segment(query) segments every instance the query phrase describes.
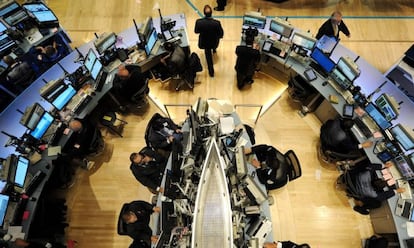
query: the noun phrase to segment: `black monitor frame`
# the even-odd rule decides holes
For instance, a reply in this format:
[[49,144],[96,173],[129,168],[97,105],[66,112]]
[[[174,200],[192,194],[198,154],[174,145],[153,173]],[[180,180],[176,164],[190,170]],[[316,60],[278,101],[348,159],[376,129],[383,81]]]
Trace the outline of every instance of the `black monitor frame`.
[[32,105],[26,108],[26,109],[21,119],[20,120],[20,124],[26,127],[27,129],[32,130],[34,129],[40,120],[43,115],[45,111],[45,109],[37,102]]
[[[266,17],[252,14],[246,13],[243,17],[243,26],[255,27],[259,29],[264,29],[266,25]],[[252,22],[252,20],[258,21],[257,22],[257,23]]]
[[[49,112],[45,112],[40,120],[37,125],[35,129],[30,132],[30,135],[34,138],[40,140],[47,131],[47,130],[52,124],[54,120],[54,118]],[[50,118],[52,120],[49,122]],[[41,125],[43,126],[38,126]],[[46,124],[48,125],[45,125]]]
[[101,55],[102,55],[106,52],[104,51],[110,50],[113,46],[115,49],[115,45],[117,40],[117,35],[113,32],[111,32],[111,33],[103,35],[96,40],[95,39],[94,45],[95,47],[97,52]]
[[[63,109],[70,101],[72,98],[77,92],[75,88],[71,85],[66,85],[66,87],[64,91],[59,94],[51,103],[55,108],[55,109],[59,111]],[[65,94],[67,95],[64,95]]]
[[[157,32],[155,28],[153,28],[150,33],[149,35],[146,39],[145,47],[145,51],[147,56],[150,56],[153,49],[158,40],[158,36]],[[149,42],[151,38],[155,39],[155,41],[151,43],[149,43]]]
[[328,73],[329,73],[333,70],[335,66],[335,62],[330,59],[330,57],[323,53],[319,48],[315,47],[314,48],[311,54],[311,58],[316,62]]
[[[284,37],[289,39],[292,34],[294,29],[294,27],[290,25],[286,22],[281,19],[276,17],[270,21],[269,28],[270,31],[272,32],[280,35],[280,38]],[[280,28],[284,29],[282,30],[278,29]]]
[[[407,151],[414,149],[414,139],[413,134],[410,134],[409,130],[403,125],[400,122],[390,129],[390,131],[394,138],[406,152]],[[407,139],[410,141],[410,144],[405,144],[402,140],[402,138]],[[399,137],[397,132],[396,131],[397,129],[400,130],[400,134],[404,135],[403,137]]]
[[17,164],[11,165],[9,175],[13,177],[14,178],[8,178],[10,183],[14,186],[23,189],[24,187],[30,164],[30,160],[25,157],[20,155],[15,161],[15,162]]
[[395,102],[388,94],[384,93],[383,92],[375,101],[375,103],[388,121],[389,121],[393,120],[397,118],[399,114],[398,103]]
[[[311,50],[316,46],[317,40],[306,33],[299,32],[295,32],[293,35],[291,40],[294,45],[299,47],[310,51]],[[304,42],[303,43],[304,39],[308,44],[303,44]],[[299,40],[297,39],[298,37],[299,39]]]

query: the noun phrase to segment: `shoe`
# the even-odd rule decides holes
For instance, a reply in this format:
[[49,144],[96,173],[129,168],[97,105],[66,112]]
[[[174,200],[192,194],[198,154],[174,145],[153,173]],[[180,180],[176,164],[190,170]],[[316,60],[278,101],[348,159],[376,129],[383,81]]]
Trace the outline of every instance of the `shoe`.
[[209,72],[209,76],[212,77],[214,77],[214,72]]
[[353,210],[363,215],[368,215],[369,213],[370,212],[366,209],[360,206],[355,206],[354,205]]
[[214,10],[219,11],[224,11],[224,8],[214,7]]
[[213,53],[216,53],[216,49],[213,49]]

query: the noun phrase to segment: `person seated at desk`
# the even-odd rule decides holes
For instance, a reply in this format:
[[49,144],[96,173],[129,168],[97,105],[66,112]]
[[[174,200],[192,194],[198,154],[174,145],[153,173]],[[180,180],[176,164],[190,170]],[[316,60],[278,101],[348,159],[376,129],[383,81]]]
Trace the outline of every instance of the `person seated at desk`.
[[176,75],[182,73],[186,68],[186,55],[184,51],[181,47],[170,42],[166,42],[164,45],[164,49],[169,53],[161,59],[161,63],[165,65],[170,73],[172,74],[170,75]]
[[3,57],[3,61],[8,65],[8,71],[6,77],[7,84],[11,87],[11,91],[18,93],[22,92],[27,86],[29,86],[33,79],[35,74],[33,70],[29,64],[27,62],[23,61],[19,61],[15,60],[12,56],[8,55],[7,55]]
[[272,146],[261,144],[263,145],[257,145],[250,148],[245,148],[245,155],[255,154],[257,158],[252,160],[251,163],[256,169],[257,176],[260,182],[265,185],[267,190],[271,190],[279,188],[285,185],[288,181],[288,165],[284,155]]
[[71,136],[65,146],[64,151],[73,157],[78,160],[82,160],[83,164],[81,165],[88,167],[92,166],[92,162],[87,160],[86,156],[99,152],[103,147],[103,140],[99,129],[87,120],[74,119],[69,122],[68,127],[63,133],[68,134],[71,129],[73,132]]
[[167,160],[161,155],[152,149],[148,147],[144,147],[137,153],[132,153],[130,156],[131,166],[130,164],[130,169],[135,177],[138,181],[149,189],[152,193],[156,194],[159,192],[163,193],[163,189],[164,188],[160,187],[162,178],[165,170]]
[[161,149],[167,151],[171,151],[173,143],[177,145],[178,152],[182,151],[182,146],[181,141],[183,138],[181,128],[177,125],[169,118],[164,117],[160,116],[160,117],[156,119],[148,125],[151,125],[147,140],[147,143],[156,149]]
[[254,37],[247,36],[246,39],[246,45],[240,45],[236,47],[236,52],[237,58],[236,62],[235,69],[237,73],[237,85],[238,89],[242,89],[246,84],[251,84],[254,82],[253,77],[261,56],[257,44],[254,44]]
[[151,242],[156,242],[157,238],[156,236],[152,236],[152,231],[149,226],[150,218],[151,214],[155,212],[160,212],[160,207],[154,207],[150,203],[143,201],[134,201],[127,204],[122,214],[122,219],[127,225],[127,235],[131,237],[134,241],[130,247],[143,247],[141,245],[146,245],[150,248]]
[[114,82],[114,89],[115,93],[118,97],[122,104],[123,103],[135,102],[141,99],[134,99],[134,95],[144,87],[147,87],[144,93],[147,94],[149,93],[149,89],[146,85],[146,79],[145,75],[140,73],[138,67],[131,65],[125,65],[121,64],[118,68],[117,77]]
[[367,148],[373,145],[373,141],[366,141],[360,144],[356,140],[351,130],[352,126],[354,125],[354,121],[351,119],[336,119],[327,121],[321,126],[320,133],[320,138],[322,146],[324,150],[331,150],[338,153],[348,154],[349,153],[354,152],[362,148]]
[[[353,209],[357,212],[364,215],[368,215],[370,209],[380,208],[382,202],[392,197],[397,193],[401,193],[406,190],[403,188],[397,188],[395,184],[395,179],[391,177],[387,168],[393,166],[393,163],[389,161],[382,168],[382,164],[368,164],[356,166],[351,170],[347,171],[338,178],[338,186],[344,186],[349,196],[353,197],[356,204]],[[377,169],[382,171],[383,178],[379,178],[376,174]],[[387,190],[383,189],[387,187]]]
[[276,241],[271,243],[269,242],[265,242],[263,246],[263,248],[311,248],[310,245],[306,244],[307,243],[301,244],[297,244],[291,241]]

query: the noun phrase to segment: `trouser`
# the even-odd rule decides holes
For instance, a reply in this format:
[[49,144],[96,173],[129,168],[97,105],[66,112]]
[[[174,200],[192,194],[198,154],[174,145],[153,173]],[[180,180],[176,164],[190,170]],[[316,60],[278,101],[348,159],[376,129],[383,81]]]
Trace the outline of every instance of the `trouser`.
[[250,83],[253,79],[253,75],[249,75],[247,74],[243,71],[237,71],[237,85],[238,89],[242,89],[245,85],[246,84]]
[[220,9],[224,9],[224,8],[226,5],[227,4],[227,0],[217,0],[217,5],[219,6],[216,6]]
[[209,73],[210,76],[214,75],[213,59],[212,56],[212,49],[205,48],[204,51]]

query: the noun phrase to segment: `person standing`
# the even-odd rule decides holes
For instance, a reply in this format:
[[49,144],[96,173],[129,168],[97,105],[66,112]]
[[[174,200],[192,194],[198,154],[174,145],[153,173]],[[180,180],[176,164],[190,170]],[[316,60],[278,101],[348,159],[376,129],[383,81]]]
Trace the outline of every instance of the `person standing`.
[[212,8],[208,5],[204,5],[204,13],[205,17],[197,20],[195,26],[194,32],[199,35],[198,47],[203,50],[204,48],[206,60],[210,77],[214,77],[214,70],[213,65],[212,52],[215,52],[219,44],[219,40],[223,37],[224,33],[220,22],[212,18]]
[[317,39],[319,39],[324,35],[331,37],[336,37],[334,38],[339,39],[339,32],[343,32],[349,39],[351,35],[350,32],[348,28],[342,19],[342,14],[340,11],[336,11],[332,13],[330,18],[323,23],[321,27],[320,27],[316,36]]
[[254,38],[246,38],[246,45],[240,45],[236,47],[236,52],[237,58],[235,68],[237,75],[237,85],[238,89],[242,89],[245,84],[251,84],[254,82],[253,77],[257,66],[260,60],[260,53],[257,46],[255,48],[253,44]]
[[214,10],[219,11],[224,11],[224,9],[227,3],[227,0],[219,0],[215,1],[217,2],[217,7],[214,7]]

